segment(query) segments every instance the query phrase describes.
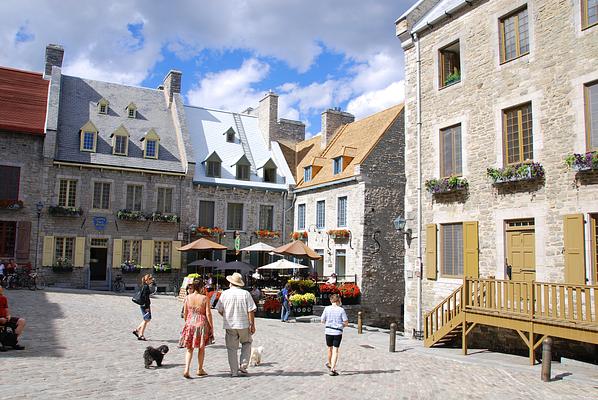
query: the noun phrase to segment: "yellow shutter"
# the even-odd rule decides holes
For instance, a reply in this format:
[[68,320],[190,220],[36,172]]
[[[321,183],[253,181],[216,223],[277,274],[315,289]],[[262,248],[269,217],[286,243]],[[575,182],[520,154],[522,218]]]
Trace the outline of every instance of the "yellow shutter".
[[84,266],[85,258],[85,244],[86,238],[84,237],[76,237],[75,242],[75,252],[74,257],[73,266],[78,267],[82,267]]
[[54,261],[55,247],[55,240],[54,236],[44,236],[43,241],[42,264],[42,266],[52,266]]
[[479,278],[479,249],[478,228],[478,224],[477,220],[472,222],[463,222],[463,240],[464,262],[464,273],[465,277],[474,278]]
[[426,251],[425,249],[426,257],[426,263],[425,267],[426,273],[426,278],[433,280],[437,279],[437,229],[436,224],[428,224],[426,227]]
[[154,240],[142,240],[141,259],[141,266],[144,268],[152,268],[154,263],[153,264],[154,244]]
[[172,254],[171,267],[174,269],[180,269],[181,267],[181,252],[175,249],[182,247],[181,246],[181,241],[173,241],[172,244]]
[[119,268],[122,262],[123,243],[123,239],[114,239],[113,242],[113,251],[112,264],[112,268]]
[[564,240],[565,274],[565,283],[570,284],[586,284],[585,275],[584,239],[584,223],[583,214],[564,215]]

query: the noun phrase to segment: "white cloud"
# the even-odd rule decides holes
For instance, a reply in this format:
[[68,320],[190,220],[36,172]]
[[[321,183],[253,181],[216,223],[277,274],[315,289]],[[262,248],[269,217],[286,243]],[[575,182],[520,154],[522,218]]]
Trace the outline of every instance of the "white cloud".
[[394,82],[385,88],[378,90],[366,92],[355,98],[350,101],[347,106],[347,111],[355,115],[356,119],[359,119],[370,115],[400,103],[404,102],[404,81]]

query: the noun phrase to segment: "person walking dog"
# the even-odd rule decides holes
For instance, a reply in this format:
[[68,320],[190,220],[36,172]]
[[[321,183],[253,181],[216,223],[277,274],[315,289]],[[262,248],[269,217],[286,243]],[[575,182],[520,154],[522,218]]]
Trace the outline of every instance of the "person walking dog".
[[142,279],[141,283],[142,287],[140,295],[140,307],[143,320],[133,332],[132,332],[137,338],[139,340],[145,341],[146,339],[144,335],[145,330],[150,322],[152,317],[151,312],[150,289],[149,285],[154,282],[153,276],[147,273]]
[[[251,353],[252,335],[256,332],[255,321],[255,314],[256,306],[254,301],[249,292],[243,289],[244,283],[241,274],[235,273],[225,278],[230,284],[230,288],[222,293],[216,307],[218,312],[223,316],[223,329],[225,329],[225,343],[228,354],[228,360],[232,377],[239,376],[239,373],[246,375]],[[241,345],[241,354],[238,359],[238,352],[239,342]]]
[[348,326],[348,319],[345,311],[341,306],[341,300],[339,294],[332,294],[330,297],[331,305],[326,307],[323,312],[321,318],[321,322],[325,324],[325,335],[327,347],[327,361],[326,365],[330,370],[330,376],[337,376],[338,374],[336,367],[339,355],[339,350],[342,339],[343,329]]

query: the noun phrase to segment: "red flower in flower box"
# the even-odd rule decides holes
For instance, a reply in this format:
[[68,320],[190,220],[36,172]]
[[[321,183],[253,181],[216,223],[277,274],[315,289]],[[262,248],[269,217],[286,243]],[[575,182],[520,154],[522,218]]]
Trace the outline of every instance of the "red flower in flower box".
[[259,231],[255,231],[255,233],[258,238],[262,238],[273,239],[278,238],[280,235],[281,234],[277,231],[263,230],[257,230]]
[[303,240],[308,238],[308,232],[306,231],[296,231],[291,234],[291,238],[294,240]]
[[327,231],[328,235],[334,239],[348,239],[350,236],[350,231],[346,229],[336,229],[334,230],[329,230]]
[[339,293],[339,289],[336,285],[332,284],[324,283],[322,284],[320,284],[319,289],[320,293],[338,294]]
[[341,284],[339,288],[338,288],[342,298],[355,298],[359,296],[360,294],[360,290],[356,283],[344,283],[342,284]]
[[265,312],[273,313],[280,312],[282,307],[282,303],[276,298],[267,298],[264,303],[263,308]]

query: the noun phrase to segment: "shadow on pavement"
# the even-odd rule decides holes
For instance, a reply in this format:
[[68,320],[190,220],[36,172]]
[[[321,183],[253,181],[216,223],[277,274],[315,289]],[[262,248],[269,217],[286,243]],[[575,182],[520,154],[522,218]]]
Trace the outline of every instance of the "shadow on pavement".
[[397,369],[395,370],[374,370],[354,371],[345,371],[341,370],[339,375],[366,375],[385,374],[398,372],[401,371]]
[[567,372],[556,375],[550,380],[552,381],[556,381],[563,380],[565,377],[573,375],[571,372]]

